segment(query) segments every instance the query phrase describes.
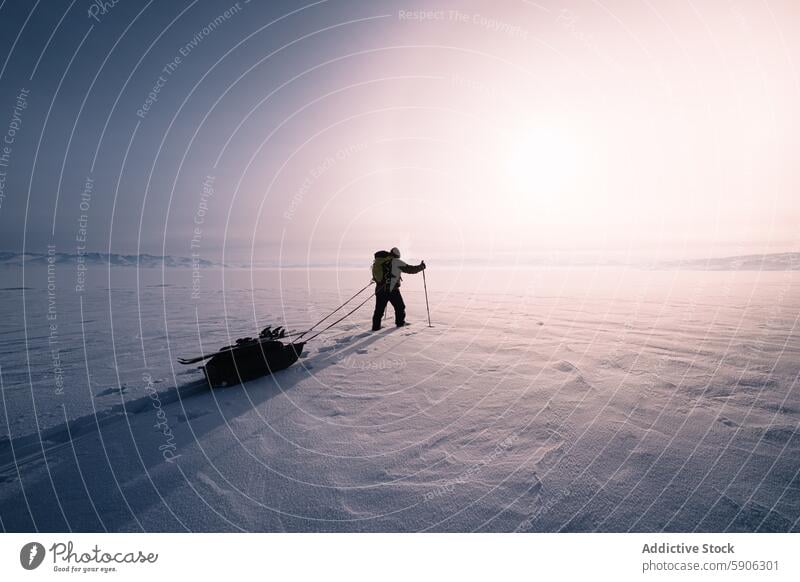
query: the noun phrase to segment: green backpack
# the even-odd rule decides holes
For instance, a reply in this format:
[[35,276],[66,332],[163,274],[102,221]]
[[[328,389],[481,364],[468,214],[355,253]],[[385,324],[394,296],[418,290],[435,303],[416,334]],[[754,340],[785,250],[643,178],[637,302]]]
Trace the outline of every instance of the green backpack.
[[395,257],[392,254],[386,251],[379,251],[374,254],[374,261],[372,265],[372,278],[374,282],[380,286],[383,285],[388,284],[391,278],[392,259]]

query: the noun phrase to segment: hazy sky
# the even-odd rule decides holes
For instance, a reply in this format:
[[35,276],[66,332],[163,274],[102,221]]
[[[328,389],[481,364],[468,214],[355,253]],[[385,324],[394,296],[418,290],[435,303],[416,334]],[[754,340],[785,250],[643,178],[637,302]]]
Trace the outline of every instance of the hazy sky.
[[797,1],[423,2],[149,2],[121,0],[106,10],[89,1],[9,1],[0,7],[0,127],[7,150],[0,153],[0,248],[74,252],[79,243],[98,251],[186,255],[315,264],[369,257],[374,250],[398,245],[411,258],[512,260],[553,252],[661,256],[745,254],[749,252],[798,250],[800,103],[800,5]]

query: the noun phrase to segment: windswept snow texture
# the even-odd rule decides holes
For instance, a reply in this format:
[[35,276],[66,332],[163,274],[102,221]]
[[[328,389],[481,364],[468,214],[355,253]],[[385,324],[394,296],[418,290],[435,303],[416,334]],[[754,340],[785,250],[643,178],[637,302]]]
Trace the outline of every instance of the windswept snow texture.
[[403,287],[412,327],[369,330],[370,305],[307,346],[306,355],[289,370],[239,386],[209,391],[196,367],[179,366],[174,359],[205,353],[270,324],[299,329],[314,322],[368,281],[368,271],[203,271],[200,279],[189,269],[117,269],[93,266],[84,290],[77,289],[75,265],[59,265],[50,291],[45,270],[4,270],[2,292],[0,454],[0,523],[5,531],[800,531],[800,333],[800,275],[796,272],[680,272],[604,269],[503,271],[427,270],[433,328],[427,327],[421,277],[406,276]]

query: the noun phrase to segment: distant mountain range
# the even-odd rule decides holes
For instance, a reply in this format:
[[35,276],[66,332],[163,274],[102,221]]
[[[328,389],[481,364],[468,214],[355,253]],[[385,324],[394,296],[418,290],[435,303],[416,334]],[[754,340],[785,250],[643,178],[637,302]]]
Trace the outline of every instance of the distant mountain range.
[[[164,266],[190,268],[197,266],[203,268],[224,266],[224,264],[203,259],[195,259],[188,257],[164,256],[157,256],[148,254],[126,255],[111,253],[88,252],[82,255],[85,263],[91,265],[109,265],[119,267],[128,267],[151,268]],[[48,264],[51,255],[44,253],[21,253],[0,251],[0,266],[31,266]],[[54,264],[77,263],[78,255],[74,253],[54,253],[52,257]]]
[[652,264],[648,268],[660,270],[695,270],[718,271],[791,271],[800,270],[800,253],[796,252],[750,255],[715,258],[668,261],[663,261]]
[[[628,262],[593,258],[574,259],[576,258],[518,261],[508,267],[629,267],[653,270],[758,271],[800,271],[800,252],[781,253],[748,255],[714,258],[643,262],[639,261]],[[252,263],[224,263],[203,259],[175,256],[159,256],[147,254],[131,255],[92,252],[83,254],[85,264],[121,267],[155,268],[160,267],[191,268],[197,266],[204,268],[222,267],[235,269],[266,268],[365,268],[370,262],[329,264],[322,262],[308,264],[262,261]],[[46,265],[50,256],[46,253],[24,253],[0,251],[0,266],[23,266]],[[73,253],[55,253],[53,257],[56,264],[76,263],[78,255]],[[471,261],[475,267],[486,266],[503,267],[490,260],[484,261]],[[436,262],[440,266],[460,267],[461,263],[442,260]]]

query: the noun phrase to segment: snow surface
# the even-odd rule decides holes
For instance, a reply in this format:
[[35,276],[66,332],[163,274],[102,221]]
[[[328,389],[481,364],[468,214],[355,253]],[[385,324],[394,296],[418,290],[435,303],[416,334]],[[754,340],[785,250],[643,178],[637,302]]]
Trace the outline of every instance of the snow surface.
[[428,269],[427,278],[434,328],[427,327],[421,275],[406,276],[403,287],[412,327],[404,328],[368,332],[371,304],[310,344],[299,363],[278,374],[231,388],[208,390],[196,366],[180,366],[175,359],[213,350],[271,323],[303,330],[368,282],[368,271],[132,269],[92,267],[85,290],[77,291],[75,265],[59,265],[49,291],[45,268],[2,268],[1,301],[0,525],[6,531],[239,531],[800,531],[800,338],[798,327],[800,273],[793,271],[644,271],[614,268],[504,270]]

